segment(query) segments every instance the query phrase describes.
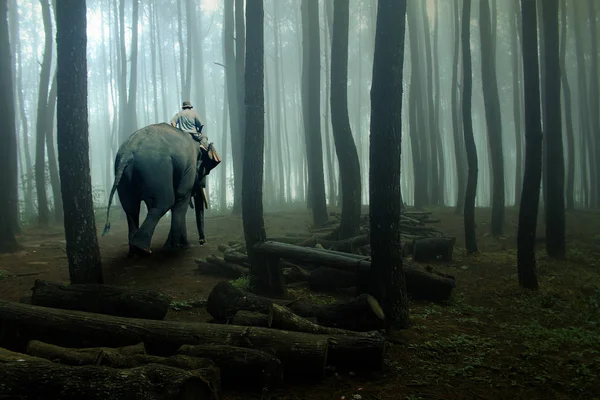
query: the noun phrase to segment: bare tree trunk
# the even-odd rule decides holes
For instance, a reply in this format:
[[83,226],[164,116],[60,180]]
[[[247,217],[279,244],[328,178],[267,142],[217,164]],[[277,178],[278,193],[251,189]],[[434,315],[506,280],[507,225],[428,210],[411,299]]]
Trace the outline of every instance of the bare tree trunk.
[[49,222],[49,211],[46,191],[45,170],[45,137],[47,129],[47,121],[48,93],[50,81],[50,75],[53,45],[52,28],[52,23],[49,0],[40,0],[41,5],[45,37],[44,55],[41,68],[39,85],[38,100],[38,109],[36,127],[36,159],[35,166],[36,188],[38,204],[38,221],[41,226],[47,226]]
[[303,95],[306,147],[309,176],[309,193],[314,225],[319,227],[328,220],[325,192],[323,165],[320,106],[320,53],[319,30],[319,13],[317,0],[302,0],[302,7],[304,16],[302,29],[303,33],[303,44],[306,58],[303,64]]
[[526,145],[526,154],[522,196],[520,200],[518,234],[517,238],[518,252],[517,264],[519,283],[521,287],[532,289],[538,289],[536,266],[535,243],[542,172],[542,139],[540,92],[538,66],[537,19],[536,14],[536,0],[521,0],[522,24],[522,45],[524,80],[525,129]]
[[478,170],[477,150],[474,141],[472,121],[472,66],[470,46],[471,0],[463,0],[462,21],[462,50],[464,79],[462,95],[462,101],[463,123],[465,146],[467,158],[468,170],[467,184],[465,198],[464,215],[465,245],[468,253],[473,254],[478,252],[475,228],[475,201],[477,188]]
[[568,166],[566,184],[566,210],[572,210],[575,208],[574,201],[575,181],[575,167],[576,163],[575,156],[575,147],[572,116],[571,90],[566,69],[567,13],[567,6],[565,2],[560,2],[561,26],[560,49],[561,80],[564,103],[567,142],[567,150]]
[[512,64],[513,88],[513,107],[515,134],[516,169],[515,178],[515,205],[520,203],[521,193],[523,185],[523,156],[522,145],[523,141],[522,110],[523,105],[522,94],[522,88],[519,82],[522,75],[521,71],[522,65],[519,48],[519,34],[521,31],[521,23],[520,0],[514,0],[512,4],[515,11],[509,17],[509,25],[512,32],[511,37],[511,46],[513,50]]
[[598,75],[600,71],[598,67],[598,58],[599,56],[597,26],[597,13],[595,9],[598,7],[593,0],[588,0],[588,14],[589,21],[591,42],[590,85],[589,98],[590,110],[594,111],[590,113],[591,119],[591,128],[590,135],[591,139],[590,153],[592,153],[595,161],[595,176],[592,181],[594,197],[591,206],[595,208],[600,208],[600,182],[598,182],[598,173],[597,166],[600,161],[600,116],[598,112],[600,108],[599,92],[600,88]]
[[347,99],[348,73],[349,10],[349,0],[335,0],[334,7],[331,65],[331,102],[332,122],[336,151],[339,163],[340,177],[342,184],[342,212],[339,230],[335,234],[340,240],[355,236],[358,232],[360,227],[361,203],[361,172],[358,152],[353,138],[349,120]]
[[[8,2],[1,2],[0,7],[0,78],[0,113],[3,117],[3,127],[0,131],[0,139],[2,143],[0,147],[0,195],[0,254],[16,252],[20,249],[16,236],[20,230],[17,217],[19,213],[18,192],[18,172],[16,122],[12,68],[13,59],[11,55],[8,22]],[[11,7],[16,7],[16,2],[11,2]]]
[[495,236],[502,235],[504,229],[505,195],[504,160],[502,138],[502,121],[496,71],[495,38],[495,33],[490,15],[489,0],[480,0],[480,35],[482,75],[482,81],[486,120],[492,170],[492,206],[491,233]]
[[54,128],[57,89],[56,84],[56,75],[55,73],[49,95],[47,109],[46,135],[45,136],[48,155],[48,161],[54,204],[54,219],[56,223],[63,223],[63,206],[62,197],[60,189],[60,183],[56,151],[55,151]]
[[[236,84],[235,84],[237,100],[239,111],[237,115],[239,122],[238,128],[235,139],[232,138],[232,145],[238,146],[239,164],[239,172],[234,171],[234,175],[239,173],[239,188],[235,187],[233,212],[234,215],[240,215],[242,208],[242,200],[241,193],[243,184],[242,182],[245,148],[246,113],[243,108],[245,103],[245,53],[246,49],[245,38],[244,5],[244,0],[235,0],[235,74]],[[238,200],[234,200],[237,192]]]
[[545,207],[546,215],[546,251],[551,258],[564,258],[566,250],[565,241],[564,170],[560,92],[560,77],[558,11],[558,0],[546,0],[542,9],[543,17],[543,28],[545,52],[544,62],[545,66],[545,77],[544,81],[545,91],[544,101],[546,105],[544,128],[546,147],[546,161],[547,171],[545,177],[547,192]]
[[465,160],[466,156],[462,134],[462,128],[460,116],[459,102],[460,98],[458,70],[460,60],[459,56],[460,44],[460,18],[459,1],[453,2],[453,34],[454,42],[452,76],[451,97],[451,108],[456,169],[457,173],[457,200],[455,210],[455,214],[462,214],[464,206],[467,174],[467,169]]
[[409,313],[400,242],[400,229],[401,199],[400,195],[402,82],[406,12],[406,1],[392,0],[379,0],[378,6],[371,99],[370,168],[369,172],[370,218],[372,259],[369,286],[369,291],[380,303],[384,312],[388,328],[407,328],[409,324]]
[[81,0],[59,0],[56,7],[57,37],[57,111],[59,164],[61,179],[61,189],[64,197],[66,250],[69,263],[70,283],[103,283],[100,255],[97,238],[93,206],[89,159],[88,126],[86,31],[86,2]]

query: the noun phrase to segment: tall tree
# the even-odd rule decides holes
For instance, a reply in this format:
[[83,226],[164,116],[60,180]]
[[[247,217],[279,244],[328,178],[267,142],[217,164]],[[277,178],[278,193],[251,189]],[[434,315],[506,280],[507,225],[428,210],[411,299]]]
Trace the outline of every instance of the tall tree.
[[[238,216],[242,211],[242,179],[243,173],[241,168],[244,164],[243,157],[244,157],[245,133],[246,125],[245,121],[246,117],[246,113],[243,108],[245,92],[245,54],[246,48],[245,39],[246,33],[244,15],[244,0],[235,0],[235,70],[237,103],[239,108],[238,117],[239,121],[238,130],[232,138],[232,145],[238,146],[239,164],[240,170],[236,172],[234,167],[234,175],[240,173],[239,188],[234,188],[234,201],[232,213]],[[236,202],[236,195],[238,199]]]
[[320,105],[320,76],[321,72],[320,67],[319,15],[318,0],[302,0],[301,4],[303,17],[302,29],[303,33],[303,69],[302,67],[304,125],[309,178],[309,203],[312,209],[313,219],[313,224],[318,227],[328,221],[326,202],[322,148]]
[[332,51],[331,64],[331,93],[330,97],[332,124],[335,147],[338,159],[342,190],[342,210],[340,226],[337,234],[340,239],[352,237],[358,232],[360,222],[361,206],[361,179],[359,159],[357,149],[353,139],[348,112],[347,91],[349,23],[349,0],[335,0],[334,5],[332,39],[331,47]]
[[48,109],[48,96],[50,81],[51,68],[53,44],[52,31],[52,21],[49,0],[40,0],[45,38],[44,53],[40,73],[38,97],[38,105],[36,127],[35,177],[38,206],[38,221],[41,226],[46,226],[49,222],[48,200],[47,200],[45,172],[46,168],[45,154],[46,132],[48,128],[47,107]]
[[545,155],[547,171],[544,182],[547,189],[547,195],[545,200],[546,222],[546,247],[548,255],[554,258],[563,258],[566,252],[565,243],[565,209],[564,186],[564,159],[563,152],[560,89],[559,33],[558,14],[558,0],[546,0],[542,8],[543,18],[543,29],[545,52],[544,56],[545,72],[544,80],[545,94],[543,100],[546,107],[544,126],[546,149]]
[[[590,43],[591,47],[590,68],[590,83],[589,98],[590,110],[594,110],[590,113],[591,121],[591,135],[593,139],[593,146],[590,150],[596,163],[600,162],[600,116],[598,112],[600,105],[600,100],[599,96],[600,86],[598,74],[600,73],[598,59],[599,58],[598,51],[597,11],[597,1],[592,0],[588,0],[588,14],[590,30]],[[600,182],[596,181],[592,183],[594,186],[595,200],[591,207],[600,208]]]
[[498,236],[503,233],[505,208],[505,192],[504,187],[505,181],[502,139],[502,122],[496,70],[495,33],[493,26],[490,15],[490,9],[489,0],[480,0],[480,36],[482,80],[484,102],[492,170],[492,207],[491,230],[493,235]]
[[60,175],[65,217],[64,222],[69,273],[71,283],[102,283],[103,280],[93,205],[89,157],[88,128],[87,67],[86,49],[87,45],[86,26],[86,2],[81,0],[61,0],[56,3],[57,45],[57,133]]
[[242,179],[244,148],[241,133],[242,130],[240,114],[244,112],[238,98],[238,91],[236,65],[236,59],[234,43],[234,0],[224,0],[223,43],[223,56],[225,63],[225,76],[230,122],[231,141],[232,155],[234,188],[233,205],[233,214],[237,214],[241,213],[242,205]]
[[520,64],[519,39],[519,34],[522,26],[521,19],[520,0],[513,0],[510,14],[509,15],[509,24],[511,32],[512,61],[513,105],[515,140],[516,161],[515,176],[515,204],[519,204],[521,196],[521,192],[523,184],[523,176],[522,145],[523,141],[522,124],[522,109],[523,105],[522,96],[522,88],[520,82],[522,62]]
[[[16,236],[19,231],[18,221],[16,217],[19,213],[18,200],[18,174],[17,151],[16,122],[12,69],[12,58],[10,50],[8,19],[8,2],[1,2],[0,7],[0,113],[3,117],[3,126],[0,130],[0,140],[2,144],[0,148],[0,196],[0,253],[16,252],[20,247],[17,241]],[[16,7],[16,2],[11,2],[11,7]]]
[[530,289],[538,289],[536,269],[535,243],[542,172],[542,139],[539,75],[537,32],[536,0],[521,0],[522,26],[522,45],[524,80],[525,127],[526,147],[524,176],[522,194],[520,201],[517,243],[517,262],[519,286]]
[[370,151],[369,164],[370,226],[372,257],[369,291],[381,303],[389,328],[405,328],[409,326],[409,315],[405,280],[402,261],[400,220],[401,216],[400,178],[401,158],[401,120],[406,4],[406,0],[379,0],[378,4],[371,95]]
[[477,151],[474,140],[472,120],[472,64],[470,48],[470,40],[471,0],[463,0],[462,19],[462,42],[463,76],[462,106],[464,137],[468,169],[467,182],[465,198],[464,213],[465,245],[468,253],[474,253],[478,252],[475,227],[475,201],[477,188],[478,172],[478,166]]
[[451,109],[455,158],[457,174],[457,197],[455,213],[460,215],[463,211],[465,198],[467,175],[466,157],[463,138],[461,134],[462,130],[459,106],[460,95],[459,86],[459,70],[460,54],[459,54],[461,38],[460,23],[460,3],[457,1],[452,3],[453,13],[453,35],[454,41],[452,71],[451,98]]
[[[258,259],[253,251],[253,245],[266,241],[263,213],[263,198],[262,194],[263,182],[265,113],[264,96],[264,11],[263,0],[248,0],[246,10],[246,41],[245,84],[246,136],[252,146],[245,146],[244,163],[242,185],[242,214],[245,240],[251,264],[250,273],[250,287],[253,292],[276,295],[286,292],[279,266],[271,266]],[[279,279],[272,281],[272,271],[279,275]]]

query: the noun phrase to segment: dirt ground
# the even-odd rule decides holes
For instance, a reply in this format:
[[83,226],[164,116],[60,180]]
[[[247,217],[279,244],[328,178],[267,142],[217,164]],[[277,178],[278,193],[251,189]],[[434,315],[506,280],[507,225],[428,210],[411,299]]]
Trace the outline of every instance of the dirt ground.
[[[410,302],[411,328],[390,338],[386,356],[386,367],[382,374],[365,376],[348,371],[334,372],[320,384],[307,386],[295,384],[273,393],[254,394],[226,392],[226,399],[357,399],[389,400],[450,399],[600,399],[600,237],[600,211],[578,211],[567,214],[568,255],[566,260],[556,261],[546,258],[541,240],[538,255],[539,291],[531,293],[518,288],[516,269],[516,210],[507,208],[506,235],[500,239],[489,236],[489,209],[477,210],[479,254],[467,257],[464,251],[462,217],[454,215],[450,208],[429,209],[440,220],[437,229],[457,238],[454,262],[435,265],[436,270],[456,276],[457,286],[450,301],[441,304]],[[163,219],[156,231],[153,241],[154,256],[147,258],[127,259],[127,223],[113,216],[111,232],[99,240],[106,283],[160,289],[176,299],[166,319],[197,321],[207,320],[207,313],[202,309],[186,307],[190,300],[205,299],[219,278],[201,275],[195,272],[195,259],[218,253],[217,244],[243,239],[242,220],[236,216],[207,217],[206,228],[208,242],[203,246],[197,246],[197,234],[192,235],[193,247],[176,255],[163,253],[160,249],[167,236],[169,220]],[[35,278],[68,283],[68,271],[62,227],[52,227],[46,230],[26,229],[20,240],[24,250],[14,255],[0,255],[0,299],[16,301],[30,294]],[[294,232],[306,232],[310,226],[310,215],[305,209],[266,213],[265,220],[267,235],[274,236]],[[191,211],[188,226],[189,234],[194,231]],[[104,223],[101,213],[97,225],[99,232]],[[538,237],[545,233],[541,224]]]

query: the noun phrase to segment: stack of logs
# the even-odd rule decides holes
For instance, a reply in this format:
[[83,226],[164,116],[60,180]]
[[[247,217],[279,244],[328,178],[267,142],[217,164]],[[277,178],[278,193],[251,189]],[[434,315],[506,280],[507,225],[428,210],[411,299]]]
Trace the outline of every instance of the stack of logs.
[[78,399],[133,398],[156,399],[220,399],[222,386],[260,390],[277,388],[285,381],[300,379],[318,381],[332,368],[371,372],[382,371],[384,357],[383,312],[375,299],[365,293],[346,303],[322,305],[283,300],[272,300],[241,291],[225,281],[216,284],[207,301],[207,309],[216,321],[204,323],[163,321],[172,299],[159,291],[126,288],[104,285],[66,285],[38,280],[32,290],[32,296],[19,302],[0,301],[0,393],[11,398]]

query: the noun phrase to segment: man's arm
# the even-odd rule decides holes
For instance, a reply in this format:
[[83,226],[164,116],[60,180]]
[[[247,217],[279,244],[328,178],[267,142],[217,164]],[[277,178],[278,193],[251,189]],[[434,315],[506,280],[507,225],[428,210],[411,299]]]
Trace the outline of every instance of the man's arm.
[[177,121],[179,114],[178,112],[171,120],[170,122],[173,127],[177,127]]
[[202,122],[198,116],[195,117],[195,122],[196,128],[198,133],[201,133],[204,125],[203,126]]

